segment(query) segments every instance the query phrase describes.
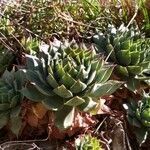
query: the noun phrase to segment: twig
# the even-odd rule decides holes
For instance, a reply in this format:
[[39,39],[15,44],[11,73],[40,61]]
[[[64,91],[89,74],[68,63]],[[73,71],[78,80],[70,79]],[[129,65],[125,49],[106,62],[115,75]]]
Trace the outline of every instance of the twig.
[[127,28],[131,25],[137,15],[139,7],[138,9],[138,5],[136,5],[135,10],[135,12],[133,16],[126,27]]
[[[7,44],[6,43],[0,36],[0,40],[6,48],[14,52],[16,50],[14,50]],[[1,34],[2,34],[2,33],[1,32]]]
[[84,24],[84,23],[73,20],[72,20],[68,18],[67,19],[67,14],[66,17],[63,15],[58,14],[58,18],[59,17],[67,21],[80,25],[93,28],[94,30],[95,27],[88,25]]
[[25,50],[25,48],[22,44],[16,37],[15,35],[11,33],[11,34],[15,40],[19,43],[21,47]]
[[0,145],[0,149],[3,149],[1,148],[5,147],[9,145],[13,145],[19,143],[20,144],[27,143],[25,144],[29,143],[40,142],[44,142],[48,140],[49,139],[49,135],[46,139],[36,140],[31,140],[17,141],[9,141],[4,143]]
[[96,134],[104,122],[107,118],[106,116],[101,123],[99,125],[95,131],[94,134]]

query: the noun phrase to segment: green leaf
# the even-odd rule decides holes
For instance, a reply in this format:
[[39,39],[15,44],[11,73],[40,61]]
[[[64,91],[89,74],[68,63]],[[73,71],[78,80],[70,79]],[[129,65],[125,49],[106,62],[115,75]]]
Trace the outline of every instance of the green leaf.
[[28,85],[28,86],[22,89],[21,92],[24,96],[31,100],[35,102],[39,102],[45,98],[45,96],[38,91],[34,86],[35,85]]
[[21,89],[23,85],[24,85],[26,80],[26,76],[24,72],[20,70],[16,72],[15,71],[14,78],[15,76],[15,81],[17,85],[16,91]]
[[120,50],[122,51],[118,51],[116,54],[117,59],[120,65],[126,66],[130,64],[131,62],[131,58],[130,51],[128,50]]
[[129,74],[133,75],[137,75],[141,73],[142,71],[142,67],[138,66],[128,66],[127,69],[129,73]]
[[128,50],[130,46],[130,42],[132,41],[129,40],[127,40],[125,41],[120,44],[120,48],[126,50]]
[[91,71],[93,71],[100,70],[103,64],[103,60],[99,59],[95,61],[94,61],[89,65],[87,66],[87,70],[86,70],[89,75],[91,69]]
[[58,87],[59,85],[55,79],[52,74],[49,73],[49,74],[47,78],[47,82],[54,88]]
[[4,127],[6,125],[7,125],[8,120],[9,116],[9,115],[5,113],[1,113],[0,116],[0,129]]
[[118,64],[115,68],[114,72],[118,74],[119,76],[124,77],[128,77],[129,76],[127,68],[119,65]]
[[88,96],[95,97],[100,97],[106,94],[107,92],[110,88],[110,84],[104,83],[106,84],[94,84],[94,85],[90,91],[89,90]]
[[114,66],[108,66],[110,67],[100,71],[97,76],[99,76],[97,77],[101,79],[99,80],[98,78],[98,81],[102,83],[102,82],[106,82],[110,77],[114,68]]
[[19,116],[17,117],[11,117],[11,121],[10,119],[11,123],[11,130],[18,138],[19,132],[20,130],[22,125],[22,121],[20,117]]
[[88,74],[82,67],[82,65],[80,65],[80,69],[76,77],[76,79],[81,79],[79,80],[84,81],[86,78],[87,80]]
[[130,52],[138,51],[137,50],[137,44],[132,44],[130,47]]
[[3,79],[7,82],[9,83],[7,84],[12,84],[14,79],[13,72],[10,72],[7,70],[6,69],[2,76]]
[[[69,61],[69,57],[68,60],[66,59],[67,60],[65,65],[64,66],[64,70],[65,72],[69,72],[70,71],[72,67]],[[62,62],[65,63],[65,61]]]
[[84,103],[77,107],[79,108],[79,109],[85,112],[89,112],[91,110],[96,107],[97,103],[92,100],[92,98],[88,97],[84,97],[85,101]]
[[0,111],[5,111],[9,109],[10,108],[10,104],[6,103],[2,103],[1,105],[0,103]]
[[130,65],[134,65],[139,63],[140,61],[140,53],[138,52],[132,52],[130,53],[131,55],[131,61]]
[[103,84],[94,84],[94,85],[89,92],[89,94],[88,95],[92,97],[100,97],[106,95],[112,94],[116,89],[120,87],[122,83],[118,82],[119,81],[110,80],[109,81]]
[[107,91],[107,95],[109,95],[115,92],[123,83],[123,82],[113,80],[109,80],[109,81],[111,84],[111,86],[109,90]]
[[63,99],[57,96],[52,96],[54,97],[48,97],[43,100],[42,101],[43,105],[48,109],[51,110],[56,111],[62,107],[63,105]]
[[73,95],[71,91],[67,90],[67,88],[63,85],[62,85],[58,87],[53,90],[54,92],[55,93],[61,97],[64,98],[69,98],[73,97]]
[[60,63],[56,65],[57,75],[58,73],[59,78],[63,78],[62,77],[65,73],[65,72],[63,67]]
[[64,105],[73,106],[74,107],[79,105],[85,102],[85,100],[83,98],[76,96],[66,102]]
[[96,76],[96,71],[94,71],[90,74],[89,75],[88,80],[86,82],[87,85],[91,84],[95,78]]
[[70,88],[74,83],[75,85],[76,80],[75,80],[67,73],[65,73],[60,80],[60,83],[64,85],[68,88]]
[[17,104],[20,100],[21,96],[20,95],[16,95],[11,99],[10,104],[10,106],[11,108],[16,106]]
[[150,68],[150,59],[149,61],[145,61],[139,64],[139,66],[140,66],[144,69],[142,70]]
[[107,47],[106,51],[107,49],[107,55],[110,55],[110,57],[113,62],[117,62],[116,55],[114,49],[114,47],[110,44],[108,44]]
[[32,85],[33,83],[34,85],[41,93],[45,95],[50,96],[52,95],[52,92],[50,91],[51,89],[50,85],[49,87],[48,85],[42,77],[42,76],[37,70],[37,72],[29,70],[28,70],[26,74],[27,74],[27,77],[30,82],[31,80]]
[[72,124],[74,119],[75,108],[73,107],[68,106],[64,106],[63,108],[55,113],[56,116],[55,123],[58,128],[62,130],[69,128]]
[[77,80],[76,83],[71,86],[70,91],[73,93],[78,93],[83,91],[83,90],[88,86],[79,80]]
[[140,86],[140,81],[136,80],[138,79],[130,78],[131,79],[127,80],[127,84],[126,82],[125,87],[132,91],[132,92],[136,92],[134,91],[137,90]]
[[140,62],[142,62],[145,58],[145,51],[143,50],[144,51],[140,51]]
[[11,110],[10,115],[11,118],[14,118],[19,116],[21,110],[21,106],[20,105]]

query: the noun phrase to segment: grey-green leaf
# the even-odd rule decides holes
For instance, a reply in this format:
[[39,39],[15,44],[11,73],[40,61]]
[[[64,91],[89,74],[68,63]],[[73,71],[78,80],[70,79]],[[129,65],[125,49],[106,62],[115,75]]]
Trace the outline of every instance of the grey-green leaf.
[[4,127],[6,125],[7,125],[9,115],[8,117],[8,114],[4,113],[1,113],[0,116],[0,129]]
[[24,96],[31,100],[35,102],[39,102],[45,98],[45,96],[38,91],[34,86],[35,85],[28,85],[28,86],[22,89],[21,92]]
[[76,83],[71,86],[70,91],[73,93],[78,93],[83,91],[87,86],[87,85],[79,80],[77,80]]
[[91,110],[96,107],[97,103],[92,100],[92,98],[88,97],[84,97],[85,101],[84,103],[77,107],[79,108],[79,109],[85,112],[89,112]]
[[56,117],[55,122],[57,127],[62,130],[69,128],[72,124],[74,119],[75,108],[73,107],[68,106],[64,106],[62,109],[55,113]]
[[22,125],[22,121],[20,117],[19,116],[17,117],[12,117],[10,121],[11,121],[11,130],[18,138],[19,132],[20,130]]
[[106,95],[112,94],[116,89],[120,87],[122,83],[121,83],[117,81],[116,81],[111,80],[103,84],[96,84],[90,89],[92,90],[90,90],[88,95],[94,97],[100,97]]
[[121,50],[120,52],[119,50],[116,54],[117,59],[121,65],[129,65],[131,62],[131,58],[130,51],[128,50]]
[[72,106],[76,106],[80,105],[86,101],[82,98],[77,96],[76,96],[66,102],[64,105]]
[[63,99],[62,98],[57,96],[52,96],[54,97],[45,97],[45,98],[42,102],[45,107],[50,110],[56,111],[62,107],[63,105]]
[[72,92],[67,89],[64,85],[62,85],[58,87],[53,90],[54,92],[55,93],[61,97],[64,98],[69,98],[73,97],[73,96]]

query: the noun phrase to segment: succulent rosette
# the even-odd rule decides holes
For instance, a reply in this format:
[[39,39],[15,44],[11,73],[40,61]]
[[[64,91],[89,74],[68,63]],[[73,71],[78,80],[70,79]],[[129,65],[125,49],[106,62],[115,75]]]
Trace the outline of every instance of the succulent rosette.
[[135,113],[138,120],[140,120],[140,121],[144,126],[149,127],[150,127],[150,96],[147,96],[146,98],[145,96],[143,100],[139,102],[138,107],[136,110],[136,113]]
[[103,150],[102,145],[100,140],[95,137],[91,137],[93,136],[86,134],[88,135],[84,135],[84,137],[77,138],[75,141],[75,144],[76,150]]
[[10,72],[6,70],[3,74],[1,78],[0,79],[0,129],[9,124],[9,126],[12,132],[17,135],[19,134],[19,131],[21,127],[21,119],[19,115],[20,115],[21,105],[22,99],[23,101],[23,96],[20,91],[22,87],[25,82],[25,79],[21,71],[18,71],[16,72],[13,70]]
[[143,143],[146,139],[147,135],[149,134],[150,128],[150,95],[146,93],[144,93],[143,97],[140,101],[136,102],[137,101],[130,100],[130,103],[128,104],[124,104],[124,107],[127,111],[127,118],[130,124],[138,128],[139,128],[141,129],[136,129],[135,132],[140,143]]
[[37,57],[27,55],[27,64],[26,73],[27,77],[30,82],[21,92],[28,98],[36,102],[42,102],[47,108],[56,112],[55,114],[56,118],[55,120],[57,127],[64,129],[70,127],[74,119],[75,109],[81,110],[87,112],[93,112],[93,109],[97,109],[100,103],[99,97],[113,93],[122,83],[115,81],[108,80],[113,70],[114,66],[110,65],[106,65],[103,59],[96,55],[94,51],[81,49],[79,47],[75,47],[67,46],[61,44],[58,46],[54,45],[50,47],[48,45],[44,45],[40,47],[40,51]]
[[118,65],[115,68],[114,73],[123,80],[127,81],[127,85],[129,89],[134,90],[133,84],[138,86],[137,79],[139,75],[143,74],[143,71],[150,68],[150,39],[144,37],[139,31],[136,27],[127,28],[122,25],[117,29],[113,26],[108,27],[108,30],[104,33],[98,33],[100,34],[94,36],[93,39],[94,42],[98,51],[98,52],[103,53],[105,54],[109,61],[114,63]]

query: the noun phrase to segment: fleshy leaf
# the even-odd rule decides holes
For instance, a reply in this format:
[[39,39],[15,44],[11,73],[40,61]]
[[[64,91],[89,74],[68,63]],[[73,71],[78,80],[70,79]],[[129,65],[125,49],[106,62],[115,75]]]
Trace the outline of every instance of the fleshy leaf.
[[74,97],[66,102],[64,105],[73,106],[74,106],[74,107],[79,105],[85,102],[85,100],[84,99],[77,96]]
[[55,79],[52,74],[49,74],[47,78],[48,83],[54,88],[57,88],[59,85]]
[[107,47],[107,55],[110,55],[111,60],[114,60],[112,61],[117,62],[116,56],[113,46],[110,44],[108,44]]
[[89,111],[96,107],[97,103],[92,100],[92,98],[88,97],[84,97],[85,101],[85,102],[78,107],[79,109],[85,112],[91,112]]
[[71,91],[67,90],[67,88],[63,85],[62,85],[58,87],[53,90],[54,92],[55,93],[61,97],[64,98],[69,98],[73,97],[73,93],[72,95]]
[[48,96],[52,96],[50,95],[52,94],[50,90],[50,86],[48,86],[42,77],[42,76],[39,72],[35,72],[30,70],[28,70],[26,74],[29,81],[31,81],[32,85],[33,83],[37,89],[43,94]]
[[63,103],[63,99],[57,96],[52,96],[54,97],[46,97],[42,102],[45,107],[50,110],[56,111],[62,107]]
[[34,86],[35,85],[28,85],[28,86],[22,89],[21,92],[24,96],[31,100],[35,102],[39,102],[45,98],[45,96],[38,91]]
[[113,93],[114,92],[116,92],[114,91],[120,87],[122,83],[121,83],[117,81],[116,81],[111,80],[103,84],[95,84],[89,92],[89,94],[88,95],[92,97],[100,97],[105,95],[109,95]]
[[75,84],[71,86],[70,91],[73,93],[78,93],[83,91],[87,86],[87,85],[79,80],[77,80]]
[[93,71],[92,74],[90,74],[86,84],[88,85],[92,83],[96,76],[96,71]]
[[1,103],[0,106],[0,111],[5,111],[9,109],[10,107],[11,106],[7,103]]
[[101,80],[98,82],[106,82],[110,77],[114,68],[114,66],[108,66],[109,68],[108,67],[102,75],[101,73]]
[[121,76],[125,77],[129,76],[127,68],[119,65],[118,64],[115,68],[114,72],[115,72]]
[[76,81],[77,80],[75,80],[67,73],[65,73],[62,77],[60,82],[68,88],[70,88],[70,86],[74,84]]
[[142,67],[140,66],[128,66],[127,68],[128,72],[132,75],[137,75],[142,72]]
[[17,117],[11,117],[11,121],[10,119],[11,123],[11,130],[18,138],[19,132],[20,130],[22,125],[22,121],[20,117],[19,116]]
[[68,106],[64,106],[62,109],[55,113],[56,117],[55,122],[57,127],[62,130],[69,128],[72,124],[74,119],[75,108],[73,107]]
[[109,90],[107,91],[107,95],[110,95],[116,91],[123,83],[123,82],[112,80],[107,81],[110,82],[112,84]]
[[134,90],[137,90],[140,86],[140,81],[136,79],[132,78],[128,80],[127,81],[125,85],[125,87],[134,92],[136,91]]
[[128,50],[120,50],[122,51],[118,51],[116,54],[117,59],[121,65],[126,66],[124,65],[129,65],[131,62],[131,58],[130,51]]
[[131,63],[129,64],[134,65],[138,63],[139,63],[140,59],[140,53],[138,52],[131,52]]
[[1,113],[0,116],[0,129],[4,127],[6,125],[7,125],[9,115],[8,117],[8,114],[4,113]]
[[10,107],[15,107],[20,99],[20,95],[15,95],[11,100]]

